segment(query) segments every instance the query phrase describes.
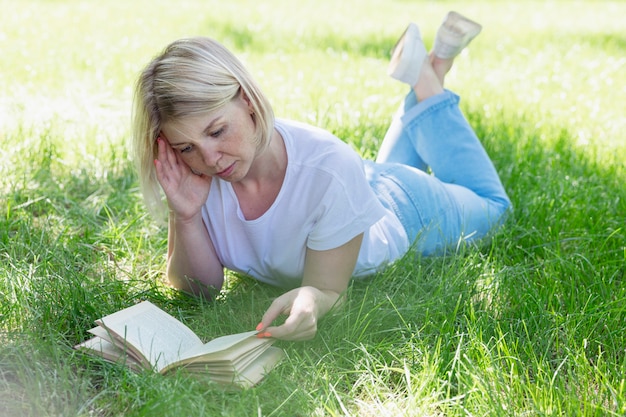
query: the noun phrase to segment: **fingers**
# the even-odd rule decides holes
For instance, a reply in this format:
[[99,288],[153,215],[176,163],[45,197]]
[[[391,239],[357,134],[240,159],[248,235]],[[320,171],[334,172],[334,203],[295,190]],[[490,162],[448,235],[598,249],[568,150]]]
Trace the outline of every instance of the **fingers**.
[[157,156],[155,163],[157,178],[161,185],[167,193],[169,187],[175,187],[180,184],[181,181],[185,174],[185,170],[188,168],[185,163],[180,160],[178,155],[165,139],[160,135],[157,139],[157,145],[158,149]]
[[169,163],[171,166],[175,166],[179,165],[179,159],[178,155],[170,145],[168,141],[165,140],[161,137],[159,137],[161,143],[166,151],[167,158]]
[[288,297],[290,293],[286,293],[279,297],[274,300],[268,309],[263,316],[261,322],[257,326],[256,331],[262,332],[266,331],[269,326],[282,314],[289,314],[290,306],[292,302],[291,297]]
[[[315,305],[316,300],[301,288],[290,291],[274,300],[264,315],[262,320],[257,327],[258,337],[273,337],[278,339],[294,341],[308,340],[313,338],[317,332],[317,319]],[[289,316],[281,326],[270,326],[280,315],[288,314]]]
[[199,214],[208,197],[212,178],[201,173],[192,171],[192,169],[185,161],[178,150],[174,149],[161,134],[157,139],[157,154],[154,162],[157,179],[167,199],[170,213],[175,213],[177,219],[181,221],[191,219]]
[[283,325],[275,327],[268,327],[265,332],[270,334],[272,337],[283,340],[298,341],[309,340],[314,338],[317,332],[317,322],[315,318],[310,315],[297,315],[291,314]]
[[167,145],[163,139],[159,136],[157,139],[157,157],[154,162],[156,170],[157,178],[161,184],[163,186],[167,176],[167,171],[169,170],[169,166],[166,167],[166,165],[170,165],[169,162]]
[[158,162],[170,169],[178,165],[177,155],[167,142],[160,136],[157,139],[157,148],[158,146],[157,158]]

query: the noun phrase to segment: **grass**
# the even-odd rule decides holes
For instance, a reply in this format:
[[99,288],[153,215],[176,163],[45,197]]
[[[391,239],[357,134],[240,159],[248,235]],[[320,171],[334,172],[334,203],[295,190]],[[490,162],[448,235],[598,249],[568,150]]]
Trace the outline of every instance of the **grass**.
[[[625,97],[623,17],[626,3],[605,1],[435,2],[377,1],[230,2],[187,0],[176,4],[113,0],[100,4],[71,0],[1,1],[0,24],[0,240],[0,416],[169,416],[190,415],[329,416],[624,415],[626,411],[626,248]],[[422,259],[409,255],[384,273],[350,287],[348,305],[324,318],[317,339],[303,343],[280,343],[288,358],[259,386],[243,392],[226,392],[210,382],[181,374],[165,377],[146,373],[138,375],[75,352],[70,347],[84,339],[94,319],[141,300],[150,300],[182,320],[203,338],[252,329],[278,291],[234,274],[214,304],[191,298],[170,289],[163,280],[167,232],[145,214],[128,150],[130,94],[136,72],[168,42],[182,36],[201,34],[221,39],[251,67],[275,104],[276,114],[321,125],[342,137],[366,157],[373,157],[403,89],[384,75],[388,51],[409,19],[418,21],[428,44],[444,12],[454,8],[480,20],[485,28],[449,75],[448,86],[461,94],[463,109],[493,158],[516,209],[504,228],[481,249],[461,248],[456,256]]]

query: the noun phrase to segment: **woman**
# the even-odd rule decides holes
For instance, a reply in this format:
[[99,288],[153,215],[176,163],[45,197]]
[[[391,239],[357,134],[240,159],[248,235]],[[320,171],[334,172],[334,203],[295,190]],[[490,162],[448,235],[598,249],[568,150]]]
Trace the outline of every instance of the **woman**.
[[[210,296],[223,285],[225,268],[250,275],[262,282],[292,288],[273,302],[257,327],[260,336],[292,340],[310,339],[317,333],[317,321],[341,300],[351,278],[373,274],[412,249],[427,255],[485,236],[502,218],[510,203],[491,161],[458,108],[458,97],[442,87],[455,56],[479,33],[481,26],[451,11],[438,31],[433,51],[428,56],[416,25],[411,23],[395,47],[389,69],[390,75],[412,87],[385,137],[376,162],[362,160],[348,145],[324,130],[296,122],[274,118],[270,104],[241,63],[219,43],[205,37],[174,41],[142,71],[135,94],[134,142],[145,199],[154,208],[160,203],[159,186],[165,192],[169,213],[167,276],[174,287]],[[281,314],[289,315],[283,325],[272,327],[272,322]]]

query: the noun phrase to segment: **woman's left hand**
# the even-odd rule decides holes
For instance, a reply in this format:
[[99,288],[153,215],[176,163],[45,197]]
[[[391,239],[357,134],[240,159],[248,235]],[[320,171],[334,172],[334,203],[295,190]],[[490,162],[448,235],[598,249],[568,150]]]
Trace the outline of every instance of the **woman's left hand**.
[[[348,242],[336,248],[323,251],[318,251],[307,248],[302,285],[301,287],[290,291],[275,299],[257,327],[260,337],[274,337],[279,339],[296,341],[312,339],[316,335],[318,320],[326,314],[343,297],[355,265],[361,245],[363,234],[359,234]],[[281,326],[268,327],[283,313],[289,316]]]
[[[311,339],[316,335],[318,319],[325,315],[338,301],[340,294],[330,290],[321,290],[311,286],[305,286],[289,291],[275,299],[264,315],[262,320],[257,327],[260,337],[272,337],[284,340],[298,341]],[[288,315],[286,321],[281,326],[269,326],[281,315]]]

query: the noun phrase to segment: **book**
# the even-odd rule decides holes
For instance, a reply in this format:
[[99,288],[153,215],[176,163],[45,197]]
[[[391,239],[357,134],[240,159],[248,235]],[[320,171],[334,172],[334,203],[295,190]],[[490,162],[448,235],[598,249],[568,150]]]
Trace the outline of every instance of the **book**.
[[97,326],[89,330],[93,337],[75,346],[75,349],[100,357],[109,362],[122,363],[137,372],[148,369],[164,374],[180,369],[190,372],[205,374],[212,380],[219,383],[244,388],[248,388],[260,382],[267,373],[278,364],[285,354],[282,350],[273,346],[274,339],[256,337],[257,332],[253,331],[219,337],[205,343],[190,329],[174,317],[148,301],[145,301],[96,320]]

